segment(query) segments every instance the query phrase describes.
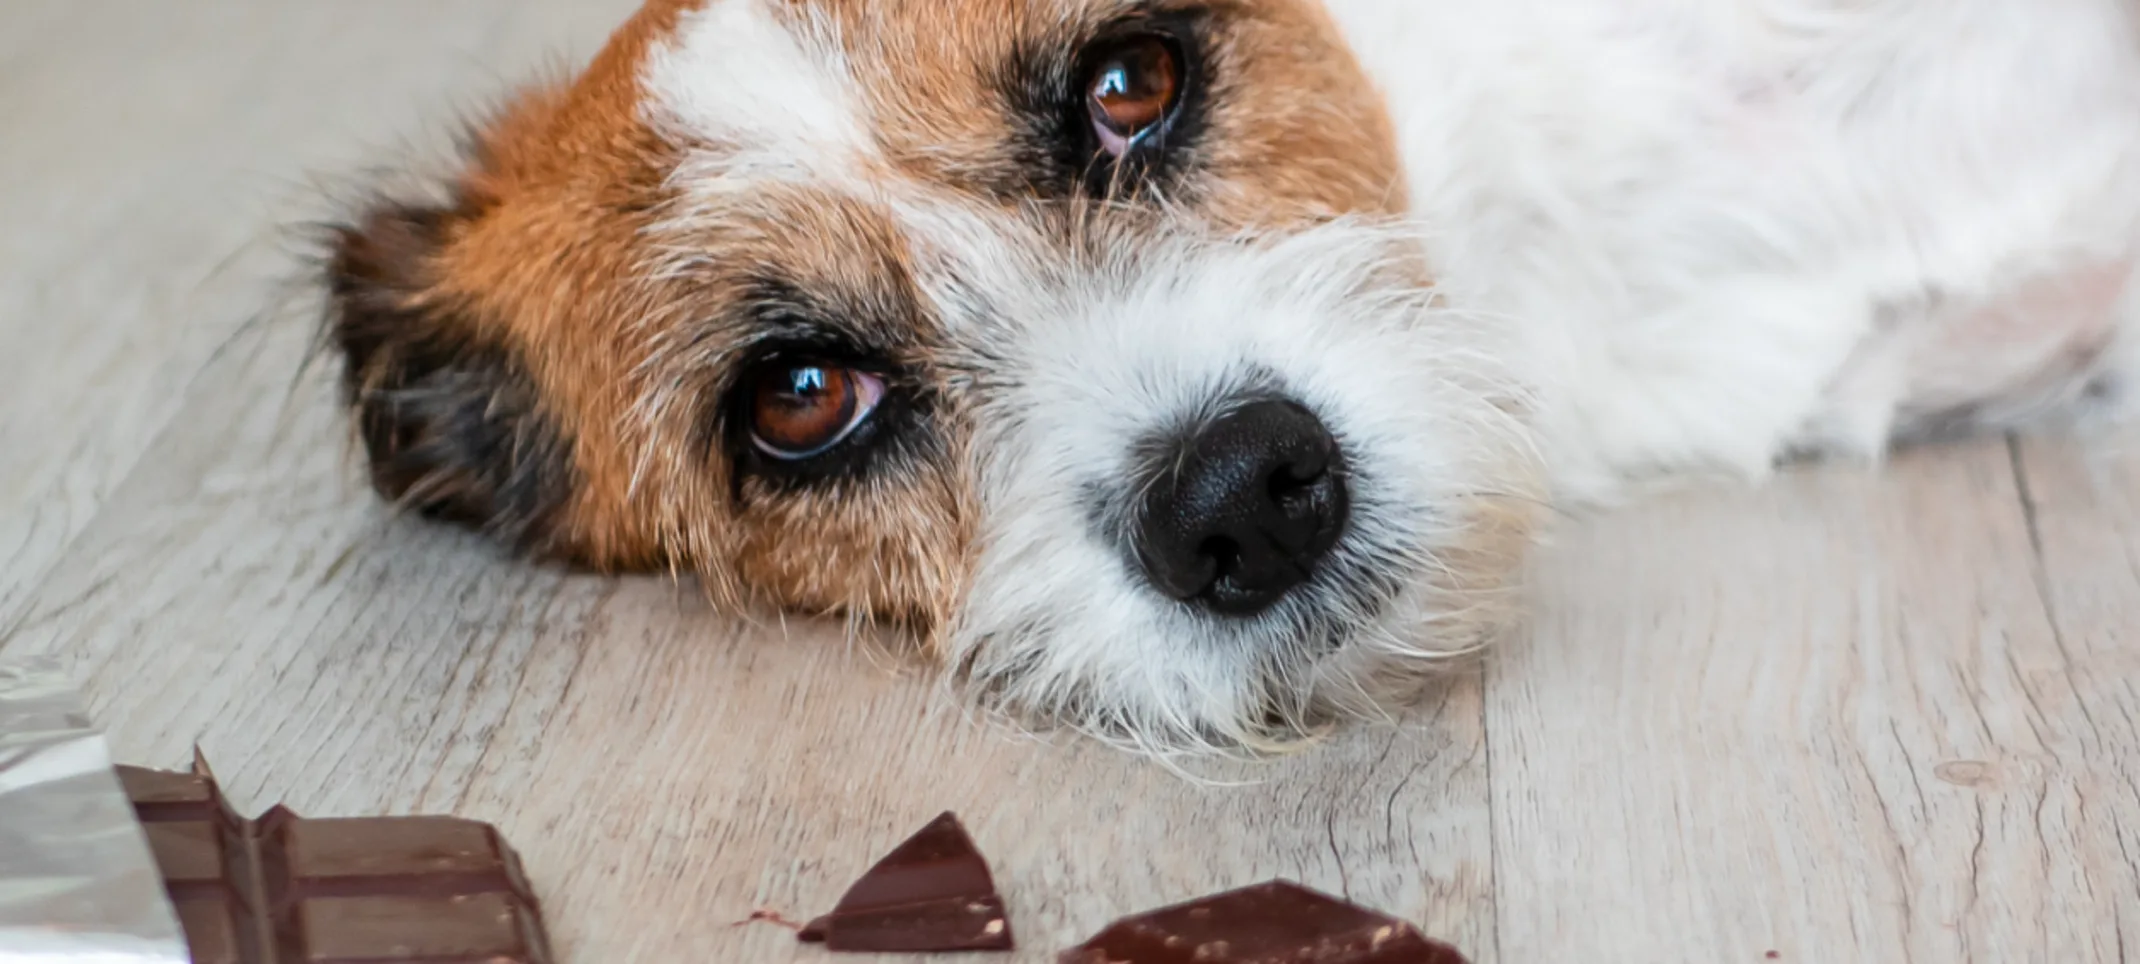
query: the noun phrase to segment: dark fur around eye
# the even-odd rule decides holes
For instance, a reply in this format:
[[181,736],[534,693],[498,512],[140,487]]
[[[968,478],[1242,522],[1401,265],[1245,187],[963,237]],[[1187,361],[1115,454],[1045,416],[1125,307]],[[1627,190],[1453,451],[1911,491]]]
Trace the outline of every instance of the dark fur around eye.
[[[1011,139],[1019,176],[1017,182],[991,186],[1000,193],[1053,200],[1132,198],[1148,191],[1179,192],[1196,164],[1197,146],[1207,127],[1212,75],[1210,29],[1215,10],[1132,12],[1087,35],[1065,41],[1036,41],[1018,49],[1003,66],[997,83],[1017,124]],[[1167,119],[1118,160],[1104,151],[1088,114],[1088,79],[1106,57],[1124,42],[1150,36],[1170,45],[1183,69],[1178,102]]]
[[[935,442],[930,428],[933,394],[897,346],[864,343],[856,329],[835,323],[827,305],[790,285],[768,281],[748,303],[753,336],[739,363],[725,370],[715,394],[718,401],[708,421],[708,445],[718,447],[734,468],[732,494],[741,501],[756,491],[785,492],[858,483],[874,475],[899,471],[899,466],[931,456]],[[886,390],[874,413],[831,449],[808,459],[787,460],[771,457],[752,442],[750,431],[755,377],[769,369],[806,363],[864,371],[882,380]]]

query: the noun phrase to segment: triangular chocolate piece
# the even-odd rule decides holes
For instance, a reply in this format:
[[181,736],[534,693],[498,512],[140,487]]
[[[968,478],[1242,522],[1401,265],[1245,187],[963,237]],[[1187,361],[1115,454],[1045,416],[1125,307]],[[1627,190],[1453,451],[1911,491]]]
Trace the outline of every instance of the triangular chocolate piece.
[[850,888],[832,912],[807,924],[797,936],[804,942],[823,942],[829,950],[868,952],[936,952],[1014,949],[1014,942],[1002,900],[996,892],[988,866],[954,813],[946,811],[883,858]]

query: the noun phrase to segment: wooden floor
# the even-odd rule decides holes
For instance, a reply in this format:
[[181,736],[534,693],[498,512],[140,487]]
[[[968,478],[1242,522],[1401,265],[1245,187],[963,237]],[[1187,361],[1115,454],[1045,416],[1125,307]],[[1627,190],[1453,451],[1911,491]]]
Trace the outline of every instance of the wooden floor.
[[739,626],[667,582],[588,579],[514,565],[461,535],[388,518],[360,486],[319,372],[296,376],[311,322],[285,298],[298,265],[286,225],[320,215],[333,178],[438,142],[443,122],[515,77],[588,53],[632,0],[7,0],[0,4],[0,656],[58,652],[76,669],[122,760],[176,767],[199,742],[243,803],[287,800],[308,814],[449,811],[498,822],[525,853],[570,962],[819,961],[772,925],[729,926],[759,907],[800,917],[826,908],[875,855],[944,808],[962,813],[994,863],[1030,962],[1131,910],[1283,874],[1407,916],[1489,964],[1564,962],[2102,962],[2140,959],[2140,458],[2000,440],[1907,457],[1883,476],[1838,467],[1793,474],[1769,490],[1683,496],[1570,527],[1535,567],[1536,632],[1399,728],[1357,731],[1318,753],[1267,767],[1210,769],[1201,783],[1073,740],[1038,741],[965,719],[929,678],[808,624]]

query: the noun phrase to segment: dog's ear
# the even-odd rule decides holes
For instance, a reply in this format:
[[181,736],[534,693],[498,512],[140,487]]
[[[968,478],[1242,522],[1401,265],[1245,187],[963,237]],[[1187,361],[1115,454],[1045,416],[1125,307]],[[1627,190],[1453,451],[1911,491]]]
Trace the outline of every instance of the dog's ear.
[[330,230],[325,262],[327,296],[326,347],[343,361],[343,395],[368,456],[371,482],[383,496],[428,516],[478,528],[525,551],[550,555],[558,549],[558,520],[575,488],[570,438],[544,404],[522,354],[498,329],[481,324],[473,305],[442,290],[440,265],[447,247],[475,214],[468,204],[379,203],[353,222]]

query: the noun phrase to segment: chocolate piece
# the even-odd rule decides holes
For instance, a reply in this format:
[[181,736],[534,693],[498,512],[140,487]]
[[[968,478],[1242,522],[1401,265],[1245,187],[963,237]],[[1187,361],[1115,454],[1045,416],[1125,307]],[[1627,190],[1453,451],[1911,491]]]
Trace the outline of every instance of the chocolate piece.
[[1321,964],[1466,964],[1455,948],[1426,939],[1409,924],[1281,879],[1162,908],[1116,922],[1082,945],[1060,956],[1061,964]]
[[542,964],[551,960],[537,904],[516,857],[490,825],[452,818],[305,819],[279,806],[257,821],[243,821],[231,811],[204,766],[191,775],[118,767],[120,779],[136,807],[189,940],[195,964],[520,964]]
[[202,773],[172,773],[117,766],[120,782],[133,802],[188,941],[194,964],[241,964],[269,959],[262,956],[262,935],[253,906],[256,896],[248,826],[230,810],[210,777]]
[[832,912],[807,924],[797,936],[804,942],[822,942],[833,951],[892,952],[936,952],[1015,949],[1003,903],[984,859],[954,814],[946,811],[882,859],[849,889]]

